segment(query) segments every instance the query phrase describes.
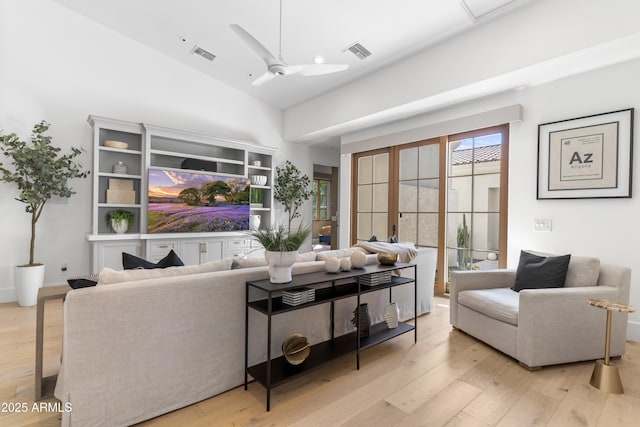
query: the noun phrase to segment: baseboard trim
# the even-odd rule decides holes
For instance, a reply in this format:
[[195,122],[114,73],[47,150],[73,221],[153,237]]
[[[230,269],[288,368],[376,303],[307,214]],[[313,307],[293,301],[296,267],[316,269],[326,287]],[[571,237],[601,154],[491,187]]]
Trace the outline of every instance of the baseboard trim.
[[638,321],[629,320],[628,322],[627,333],[627,340],[635,341],[639,341],[640,343],[640,322]]
[[0,288],[0,303],[14,302],[17,301],[17,296],[14,288],[13,287],[11,288]]

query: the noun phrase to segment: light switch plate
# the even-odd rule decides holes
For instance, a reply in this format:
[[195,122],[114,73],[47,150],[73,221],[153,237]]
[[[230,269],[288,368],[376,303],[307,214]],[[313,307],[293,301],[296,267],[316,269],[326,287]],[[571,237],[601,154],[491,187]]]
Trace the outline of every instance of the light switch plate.
[[552,221],[549,219],[534,219],[534,231],[539,232],[551,232],[552,230]]

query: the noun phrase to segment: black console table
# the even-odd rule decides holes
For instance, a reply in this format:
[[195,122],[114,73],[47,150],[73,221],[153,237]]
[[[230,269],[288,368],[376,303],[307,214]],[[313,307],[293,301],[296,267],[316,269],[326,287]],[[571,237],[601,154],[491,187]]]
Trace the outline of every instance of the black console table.
[[[341,357],[356,353],[356,370],[360,367],[359,352],[407,332],[414,331],[414,342],[418,341],[415,317],[413,325],[400,321],[397,328],[389,330],[384,322],[371,326],[369,337],[360,337],[359,327],[353,332],[338,337],[334,337],[334,301],[355,296],[358,302],[354,308],[360,306],[360,295],[389,288],[389,301],[391,302],[391,289],[397,286],[413,283],[414,289],[414,317],[417,312],[417,287],[415,281],[417,270],[415,264],[397,263],[391,266],[379,265],[368,265],[363,268],[332,274],[324,271],[294,275],[292,281],[286,284],[273,284],[268,280],[246,281],[245,340],[245,377],[244,386],[247,391],[248,374],[267,389],[266,410],[270,411],[270,393],[272,388],[292,380]],[[331,338],[326,341],[313,345],[309,356],[302,364],[295,366],[289,364],[283,356],[271,358],[272,316],[325,303],[330,303],[330,312]],[[253,309],[267,316],[267,361],[248,367],[249,340],[249,309]],[[282,292],[301,287],[315,287],[315,300],[296,306],[287,305],[282,300]],[[391,282],[370,286],[363,283],[362,278],[366,275],[404,269],[414,268],[414,279],[391,275]],[[250,288],[254,288],[266,294],[264,299],[249,301]]]

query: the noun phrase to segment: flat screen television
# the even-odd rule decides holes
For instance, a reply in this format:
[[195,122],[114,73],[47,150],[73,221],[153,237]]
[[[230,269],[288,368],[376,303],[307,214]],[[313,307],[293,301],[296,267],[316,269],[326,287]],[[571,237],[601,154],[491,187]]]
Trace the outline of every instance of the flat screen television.
[[176,233],[238,231],[249,230],[249,209],[250,179],[215,175],[149,168],[148,188],[148,233]]

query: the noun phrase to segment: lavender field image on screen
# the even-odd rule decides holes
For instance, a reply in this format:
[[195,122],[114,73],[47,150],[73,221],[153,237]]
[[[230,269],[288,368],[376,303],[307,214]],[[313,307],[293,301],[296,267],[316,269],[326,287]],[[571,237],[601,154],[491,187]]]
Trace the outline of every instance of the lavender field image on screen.
[[235,178],[184,172],[178,172],[155,169],[149,169],[148,212],[148,233],[240,231],[249,229],[249,202],[250,180],[246,178]]

